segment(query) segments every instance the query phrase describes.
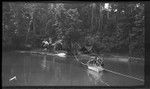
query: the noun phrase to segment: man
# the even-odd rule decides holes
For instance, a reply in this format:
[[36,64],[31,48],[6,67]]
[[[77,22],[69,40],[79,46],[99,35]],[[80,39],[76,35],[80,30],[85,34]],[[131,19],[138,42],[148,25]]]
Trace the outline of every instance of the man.
[[53,46],[52,45],[52,38],[49,37],[48,41],[49,39],[49,43],[48,47],[49,51],[52,51]]
[[94,52],[93,47],[92,45],[88,44],[85,45],[85,46],[80,49],[80,52],[84,54],[92,54]]
[[42,41],[44,49],[44,51],[46,51],[49,45],[49,44],[48,40],[47,42],[45,38],[44,41]]
[[62,50],[62,40],[60,40],[56,41],[56,42],[51,45],[54,46],[54,51]]
[[99,65],[104,66],[103,62],[103,58],[99,56],[97,56],[99,55],[94,53],[95,51],[92,45],[87,44],[86,46],[81,48],[80,51],[82,54],[87,54],[94,57],[94,61],[93,59],[94,64],[96,64],[97,66],[101,66]]
[[56,50],[62,50],[62,40],[59,40],[56,45]]
[[82,47],[80,50],[81,53],[85,54],[89,54],[90,52],[85,48],[87,47]]
[[49,36],[49,44],[52,44],[52,40]]

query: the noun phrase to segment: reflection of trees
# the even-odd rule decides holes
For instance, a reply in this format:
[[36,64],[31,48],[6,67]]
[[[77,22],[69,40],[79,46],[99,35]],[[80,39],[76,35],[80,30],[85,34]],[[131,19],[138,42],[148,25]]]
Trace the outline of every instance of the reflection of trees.
[[41,65],[42,69],[48,71],[49,71],[50,67],[48,61],[47,62],[47,57],[48,56],[44,55]]
[[[31,66],[32,64],[31,63],[30,56],[25,56],[23,60],[23,65],[24,63],[23,68],[23,76],[24,82],[25,84],[29,84],[31,78],[31,74],[32,70],[31,72]],[[30,60],[25,60],[28,59]]]
[[101,81],[103,80],[101,79],[103,74],[103,72],[100,72],[100,73],[90,70],[87,70],[87,73],[91,82],[94,82],[95,86],[96,85]]
[[[53,79],[54,77],[54,80],[59,80],[61,77],[61,66],[62,68],[61,63],[58,63],[54,60],[56,60],[56,57],[49,57],[53,59],[49,60],[47,60],[47,56],[48,58],[49,56],[44,55],[43,59],[41,63],[41,65],[42,69],[48,72],[50,72],[51,75],[51,72],[53,76],[54,75]],[[53,74],[53,73],[54,73],[55,74]]]
[[[54,67],[55,73],[55,78],[56,80],[60,80],[61,78],[61,63],[59,63],[55,62],[55,67],[54,65],[55,69]],[[55,57],[55,59],[56,59],[56,58]]]
[[[47,58],[49,56],[44,55],[43,59],[41,63],[41,65],[42,69],[48,72],[55,73],[51,75],[54,75],[53,79],[54,77],[54,81],[57,80],[55,81],[60,80],[61,76],[61,63],[58,63],[54,60],[56,60],[56,57],[52,57],[52,61],[49,60],[48,62]],[[50,68],[51,68],[51,69],[50,70]]]
[[41,64],[42,69],[45,70],[46,68],[46,56],[45,54]]

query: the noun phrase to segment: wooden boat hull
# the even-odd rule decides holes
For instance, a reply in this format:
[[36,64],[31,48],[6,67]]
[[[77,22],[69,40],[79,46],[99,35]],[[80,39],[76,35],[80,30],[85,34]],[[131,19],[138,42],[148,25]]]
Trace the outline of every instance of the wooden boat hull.
[[88,69],[98,72],[105,70],[102,68],[104,67],[99,66],[88,66]]
[[96,58],[94,56],[86,55],[82,54],[84,55],[81,54],[77,56],[77,60],[82,64],[87,66],[88,69],[96,72],[99,72],[104,70],[102,66],[103,65],[96,66],[98,65],[93,64],[89,64],[90,60],[92,61],[92,59]]

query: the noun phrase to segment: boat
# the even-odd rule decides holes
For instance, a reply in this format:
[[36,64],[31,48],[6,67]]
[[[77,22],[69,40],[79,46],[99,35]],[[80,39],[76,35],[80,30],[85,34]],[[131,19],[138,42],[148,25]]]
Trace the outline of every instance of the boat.
[[103,65],[103,59],[102,58],[97,56],[93,56],[85,54],[81,55],[83,54],[81,54],[76,57],[77,61],[83,65],[86,65],[88,69],[92,70],[96,72],[99,72],[104,70]]
[[99,72],[104,70],[102,66],[93,66],[89,65],[88,68],[88,69],[92,70],[96,72]]
[[62,52],[55,54],[56,56],[61,57],[66,57],[66,53]]
[[88,69],[98,72],[103,71],[104,70],[102,66],[103,63],[102,62],[98,62],[98,61],[94,59],[92,60],[91,60],[87,62]]

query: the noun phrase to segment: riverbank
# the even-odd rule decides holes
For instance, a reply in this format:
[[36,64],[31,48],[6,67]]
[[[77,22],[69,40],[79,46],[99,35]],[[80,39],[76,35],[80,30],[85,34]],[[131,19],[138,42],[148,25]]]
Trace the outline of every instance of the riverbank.
[[[124,54],[110,53],[102,53],[104,54],[100,54],[98,55],[103,55],[104,60],[108,60],[115,61],[123,62],[138,63],[144,63],[144,58],[133,57],[129,57],[128,54]],[[53,51],[54,50],[49,51],[51,50],[45,50],[42,48],[38,48],[34,49],[20,49],[16,50],[12,49],[6,49],[8,50],[4,49],[1,51],[5,52],[18,51],[29,51],[42,52],[46,52],[46,53],[48,52],[53,53],[58,53]],[[66,53],[66,51],[61,51],[64,52]],[[66,55],[71,55],[69,54],[68,54]]]
[[104,54],[104,60],[109,60],[116,61],[125,62],[138,63],[144,63],[144,58],[132,57],[127,56],[129,55],[125,55],[113,54]]

